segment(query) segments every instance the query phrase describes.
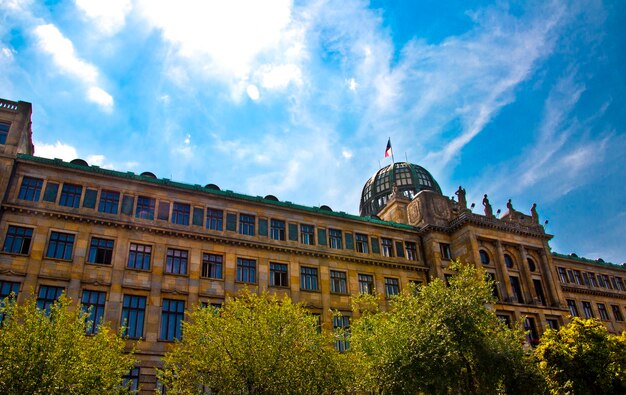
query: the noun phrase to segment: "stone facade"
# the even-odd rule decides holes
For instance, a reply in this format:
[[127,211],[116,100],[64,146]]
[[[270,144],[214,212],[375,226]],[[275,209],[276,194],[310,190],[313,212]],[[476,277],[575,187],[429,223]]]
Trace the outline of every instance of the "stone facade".
[[[511,208],[501,217],[474,214],[461,199],[457,203],[434,190],[423,190],[411,198],[394,192],[374,219],[279,201],[273,197],[254,197],[221,190],[214,186],[189,185],[155,177],[149,173],[139,175],[97,168],[79,160],[70,163],[33,156],[30,126],[30,103],[0,100],[0,120],[8,129],[4,144],[0,144],[0,186],[3,198],[0,214],[0,281],[4,289],[18,289],[18,302],[32,296],[42,298],[42,290],[61,289],[74,301],[84,300],[86,292],[103,292],[102,318],[118,329],[131,310],[143,314],[142,325],[132,322],[137,336],[143,339],[138,348],[139,380],[146,393],[156,388],[155,368],[172,342],[163,323],[173,315],[167,315],[164,301],[181,301],[188,310],[207,304],[219,305],[244,287],[289,295],[293,300],[305,303],[327,328],[332,328],[331,310],[338,310],[350,317],[350,295],[376,288],[383,308],[390,296],[414,282],[425,283],[435,276],[445,280],[451,258],[480,264],[497,281],[497,314],[511,322],[524,318],[533,343],[547,327],[566,324],[573,302],[580,316],[589,310],[614,332],[625,330],[624,313],[626,294],[623,281],[626,271],[622,267],[551,253],[548,243],[551,237],[537,221],[536,214],[526,215]],[[132,306],[131,297],[146,303]]]

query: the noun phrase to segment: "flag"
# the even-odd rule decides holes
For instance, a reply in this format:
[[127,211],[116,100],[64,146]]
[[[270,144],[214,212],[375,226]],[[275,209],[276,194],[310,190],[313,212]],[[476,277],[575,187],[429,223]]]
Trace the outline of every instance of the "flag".
[[385,158],[393,155],[392,150],[390,139],[389,139],[386,147],[385,154]]

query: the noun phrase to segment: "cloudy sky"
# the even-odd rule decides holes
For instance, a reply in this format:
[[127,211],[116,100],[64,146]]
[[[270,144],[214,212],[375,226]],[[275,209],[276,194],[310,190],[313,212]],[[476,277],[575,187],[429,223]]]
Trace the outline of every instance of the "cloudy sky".
[[361,187],[380,166],[391,162],[382,156],[389,137],[397,159],[415,162],[429,169],[448,196],[461,184],[468,190],[468,201],[480,205],[483,193],[488,193],[495,210],[511,198],[516,209],[527,212],[535,201],[542,220],[549,219],[547,231],[556,235],[551,244],[554,251],[621,263],[626,261],[626,36],[623,32],[626,12],[626,1],[564,1],[479,2],[426,0],[385,1],[195,0],[90,0],[58,1],[0,0],[0,97],[33,103],[33,126],[36,155],[70,160],[79,157],[92,164],[124,171],[153,171],[157,176],[195,184],[215,183],[222,188],[252,195],[274,194],[280,199],[311,206],[328,205],[335,210],[357,214]]

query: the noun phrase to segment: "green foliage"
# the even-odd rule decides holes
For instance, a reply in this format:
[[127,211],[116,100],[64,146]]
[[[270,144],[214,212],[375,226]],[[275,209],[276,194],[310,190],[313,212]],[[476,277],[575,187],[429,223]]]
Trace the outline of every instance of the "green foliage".
[[557,330],[550,330],[543,334],[541,343],[534,351],[541,370],[545,373],[552,394],[572,393],[577,395],[588,394],[626,394],[626,332],[619,336],[609,334],[605,326],[597,320],[574,317],[568,325]]
[[[403,293],[392,300],[387,311],[371,313],[371,309],[363,309],[361,318],[353,322],[351,338],[352,355],[358,374],[360,389],[392,394],[413,394],[422,392],[432,394],[460,393],[465,394],[514,393],[540,393],[542,380],[530,364],[522,346],[523,332],[507,328],[487,306],[494,302],[491,290],[491,284],[481,279],[481,273],[472,266],[455,263],[451,266],[456,273],[451,279],[448,287],[440,279]],[[357,300],[356,305],[371,306],[371,301]]]
[[188,314],[188,320],[183,322],[183,336],[164,357],[164,370],[159,373],[169,393],[186,394],[202,394],[205,389],[215,390],[221,394],[326,394],[343,392],[346,385],[346,368],[345,357],[334,350],[333,336],[325,331],[319,331],[317,317],[311,315],[302,305],[294,304],[288,297],[278,301],[276,296],[265,293],[258,295],[245,290],[236,298],[228,301],[222,309],[217,310],[211,307],[198,309]]
[[135,363],[132,353],[125,353],[125,340],[102,324],[97,335],[85,336],[87,315],[79,309],[70,307],[70,300],[63,296],[50,308],[49,315],[37,308],[34,298],[21,305],[5,300],[0,308],[0,314],[4,315],[0,329],[0,394],[105,394],[128,393],[127,389],[122,387],[122,376],[128,373]]

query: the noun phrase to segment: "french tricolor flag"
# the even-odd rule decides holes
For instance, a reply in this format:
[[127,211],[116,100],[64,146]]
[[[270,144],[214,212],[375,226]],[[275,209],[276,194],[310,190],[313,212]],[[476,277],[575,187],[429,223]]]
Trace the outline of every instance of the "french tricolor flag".
[[389,139],[386,147],[385,154],[385,158],[393,155],[392,150],[391,142],[390,141],[390,137]]

